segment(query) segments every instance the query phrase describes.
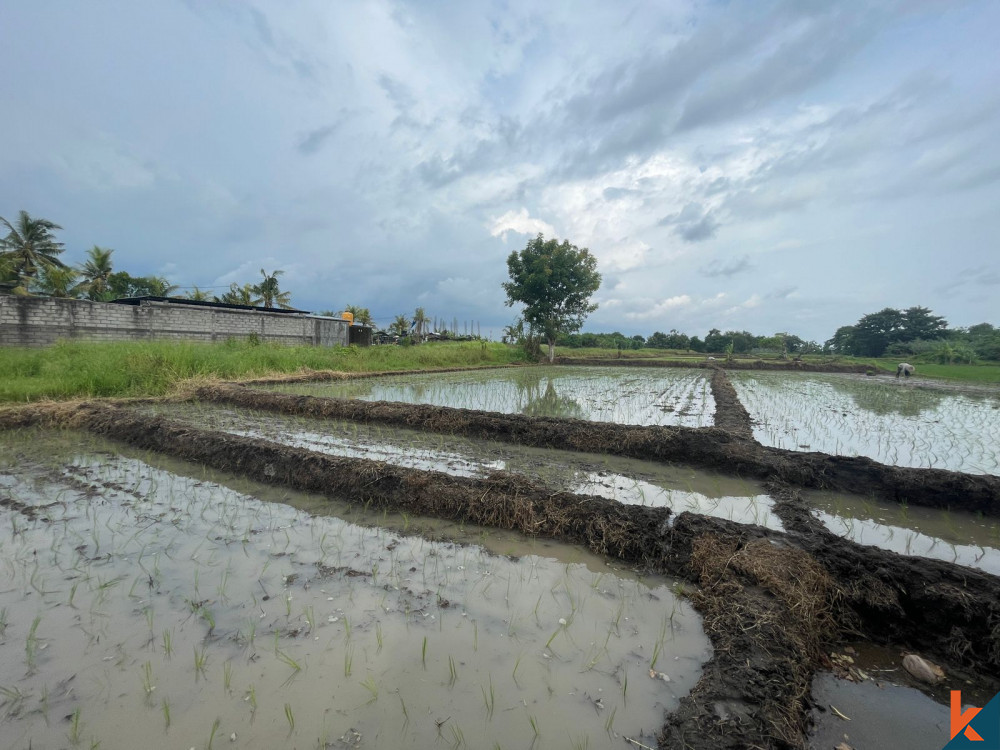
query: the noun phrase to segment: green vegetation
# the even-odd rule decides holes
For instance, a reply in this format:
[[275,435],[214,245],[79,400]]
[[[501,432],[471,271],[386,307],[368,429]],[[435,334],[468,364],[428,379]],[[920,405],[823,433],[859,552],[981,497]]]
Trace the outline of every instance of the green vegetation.
[[580,329],[587,314],[597,309],[597,305],[590,302],[590,296],[598,290],[601,280],[596,259],[586,248],[580,249],[566,241],[559,243],[554,239],[545,241],[543,234],[529,240],[523,251],[511,253],[507,260],[510,281],[502,285],[507,295],[506,306],[523,303],[522,321],[528,326],[528,338],[542,336],[548,344],[550,362],[553,358],[557,336],[561,333],[571,333]]
[[299,371],[303,369],[360,372],[496,365],[522,360],[524,356],[519,350],[489,342],[427,343],[417,347],[295,347],[231,340],[224,344],[177,342],[62,342],[44,349],[0,347],[0,401],[13,402],[100,396],[152,396],[165,394],[180,382],[190,378],[248,378]]
[[[614,348],[583,348],[557,347],[556,356],[566,359],[639,359],[657,361],[683,361],[696,362],[703,361],[707,355],[695,352],[660,349],[618,350]],[[946,364],[931,362],[923,362],[918,359],[916,363],[918,378],[930,378],[983,383],[1000,383],[1000,363],[963,364],[959,363]],[[807,363],[865,364],[893,374],[900,359],[896,357],[871,358],[815,354],[802,355],[802,360]],[[736,357],[740,360],[749,361],[758,359],[766,361],[781,360],[780,354],[765,351]]]

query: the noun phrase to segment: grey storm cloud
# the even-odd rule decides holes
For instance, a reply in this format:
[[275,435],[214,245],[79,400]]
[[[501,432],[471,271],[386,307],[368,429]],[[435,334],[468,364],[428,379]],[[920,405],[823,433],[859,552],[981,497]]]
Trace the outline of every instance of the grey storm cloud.
[[[991,32],[1000,25],[1000,5],[993,0],[881,0],[876,3],[766,0],[756,3],[638,3],[625,9],[599,0],[582,0],[571,8],[522,0],[471,0],[459,9],[432,3],[207,3],[185,0],[169,3],[10,3],[0,27],[0,69],[5,70],[5,116],[0,125],[0,216],[14,216],[21,208],[60,223],[71,264],[93,243],[114,247],[119,268],[147,275],[173,261],[172,282],[203,287],[235,269],[284,268],[297,307],[328,310],[350,301],[388,318],[422,305],[431,314],[503,325],[516,314],[501,301],[506,256],[526,239],[517,227],[545,225],[596,254],[613,297],[690,301],[634,325],[712,328],[735,301],[747,329],[785,330],[780,311],[810,300],[799,335],[820,339],[867,311],[898,304],[890,295],[906,288],[927,296],[912,300],[963,325],[995,314],[987,297],[1000,286],[990,238],[1000,236],[1000,98]],[[610,303],[590,317],[591,331],[625,324]],[[780,262],[780,279],[754,265],[764,252]]]
[[675,233],[687,242],[698,242],[713,238],[719,226],[719,222],[715,219],[712,211],[704,209],[699,203],[687,203],[680,212],[661,218],[658,223],[659,226],[673,226]]
[[732,277],[750,270],[754,267],[747,255],[742,255],[737,257],[725,260],[717,259],[699,269],[700,274],[709,277]]

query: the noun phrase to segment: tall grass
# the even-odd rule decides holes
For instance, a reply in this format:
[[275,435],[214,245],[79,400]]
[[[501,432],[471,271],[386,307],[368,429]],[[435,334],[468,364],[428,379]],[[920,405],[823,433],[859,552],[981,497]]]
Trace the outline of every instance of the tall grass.
[[523,359],[523,353],[516,348],[489,342],[445,342],[406,347],[380,346],[367,348],[345,347],[292,347],[275,344],[231,340],[219,344],[163,341],[139,342],[61,342],[46,348],[0,347],[0,403],[98,396],[161,396],[182,380],[196,377],[243,378],[295,372],[303,369],[363,372],[504,364]]

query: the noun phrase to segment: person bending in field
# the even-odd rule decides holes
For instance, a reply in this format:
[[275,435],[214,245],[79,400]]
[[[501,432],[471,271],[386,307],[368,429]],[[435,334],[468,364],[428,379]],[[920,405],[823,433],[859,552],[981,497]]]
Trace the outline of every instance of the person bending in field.
[[915,369],[913,365],[906,363],[900,363],[897,367],[896,375],[897,379],[902,373],[906,379],[914,373]]

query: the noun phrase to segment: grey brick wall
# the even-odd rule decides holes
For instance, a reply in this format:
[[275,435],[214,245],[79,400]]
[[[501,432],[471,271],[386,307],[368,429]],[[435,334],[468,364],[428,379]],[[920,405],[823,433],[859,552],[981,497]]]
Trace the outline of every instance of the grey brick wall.
[[0,345],[37,346],[49,345],[61,339],[112,340],[164,339],[222,342],[229,338],[247,338],[252,332],[262,340],[295,345],[344,346],[348,344],[348,323],[342,320],[318,318],[304,315],[235,310],[151,302],[133,306],[77,300],[0,295]]

